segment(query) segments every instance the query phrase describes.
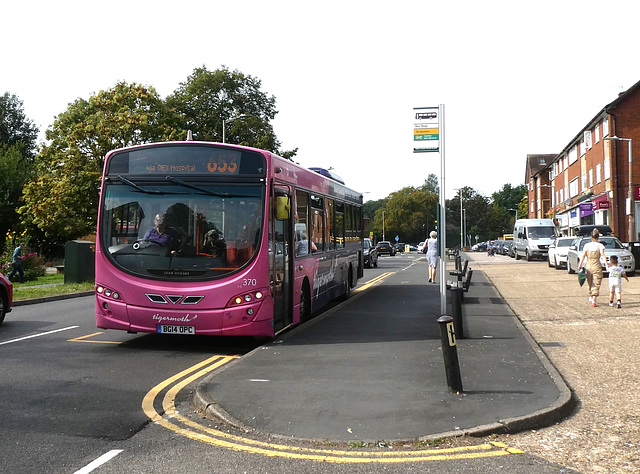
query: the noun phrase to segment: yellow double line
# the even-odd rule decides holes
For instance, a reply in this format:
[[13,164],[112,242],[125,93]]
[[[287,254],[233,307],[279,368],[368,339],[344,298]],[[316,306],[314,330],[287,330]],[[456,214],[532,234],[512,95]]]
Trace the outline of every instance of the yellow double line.
[[395,273],[396,272],[386,272],[370,280],[363,284],[363,286],[357,288],[352,291],[352,293],[357,293],[363,291],[380,282],[387,278]]
[[[429,449],[409,451],[352,451],[328,449],[319,449],[284,445],[264,442],[227,433],[201,425],[181,415],[175,409],[175,398],[182,389],[214,370],[236,358],[235,356],[224,356],[216,355],[156,385],[143,399],[142,407],[146,415],[154,422],[180,435],[221,448],[266,456],[337,463],[400,463],[430,461],[439,461],[493,457],[523,453],[518,450],[496,442],[464,447],[440,449]],[[162,405],[163,415],[156,410],[156,400],[163,392]]]

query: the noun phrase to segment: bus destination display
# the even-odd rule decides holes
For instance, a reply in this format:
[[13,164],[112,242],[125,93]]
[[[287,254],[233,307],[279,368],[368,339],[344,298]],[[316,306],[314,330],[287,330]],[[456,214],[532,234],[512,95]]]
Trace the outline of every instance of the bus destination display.
[[234,150],[202,146],[151,146],[114,155],[111,159],[108,166],[108,174],[149,175],[217,175],[221,176],[246,175],[264,175],[264,159],[261,155],[240,150]]

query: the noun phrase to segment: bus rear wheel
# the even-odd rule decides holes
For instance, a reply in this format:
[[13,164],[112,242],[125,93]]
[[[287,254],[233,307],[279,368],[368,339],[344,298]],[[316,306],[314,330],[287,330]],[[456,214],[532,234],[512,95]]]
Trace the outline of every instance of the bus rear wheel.
[[307,285],[305,284],[302,288],[300,295],[300,322],[304,322],[310,319],[311,306],[310,301],[310,293]]
[[350,297],[352,286],[353,273],[350,265],[348,273],[348,278],[346,283],[346,287],[345,291],[339,300],[343,301],[347,300]]

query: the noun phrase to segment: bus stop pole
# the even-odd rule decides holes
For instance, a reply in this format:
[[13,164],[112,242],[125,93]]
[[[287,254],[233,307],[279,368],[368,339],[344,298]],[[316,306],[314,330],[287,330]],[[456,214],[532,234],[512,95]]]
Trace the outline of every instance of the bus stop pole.
[[440,104],[438,117],[439,123],[439,133],[440,171],[440,194],[439,199],[440,213],[438,225],[440,248],[439,277],[441,300],[441,315],[446,315],[447,302],[446,277],[446,220],[445,183],[445,131],[444,108],[444,104]]

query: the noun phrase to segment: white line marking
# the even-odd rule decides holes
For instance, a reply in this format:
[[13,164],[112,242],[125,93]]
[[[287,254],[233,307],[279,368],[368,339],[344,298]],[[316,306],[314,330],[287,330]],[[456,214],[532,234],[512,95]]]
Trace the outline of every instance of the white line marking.
[[64,328],[50,331],[42,333],[32,335],[19,338],[2,342],[0,342],[0,345],[3,345],[11,343],[18,342],[29,339],[33,338],[47,335],[55,333],[72,329],[79,328],[79,326],[72,326]]
[[104,464],[119,454],[123,451],[121,448],[116,450],[112,450],[104,454],[90,463],[90,464],[75,472],[74,474],[87,474],[91,472],[100,466]]
[[267,379],[249,379],[249,381],[254,382],[268,382],[271,380]]

